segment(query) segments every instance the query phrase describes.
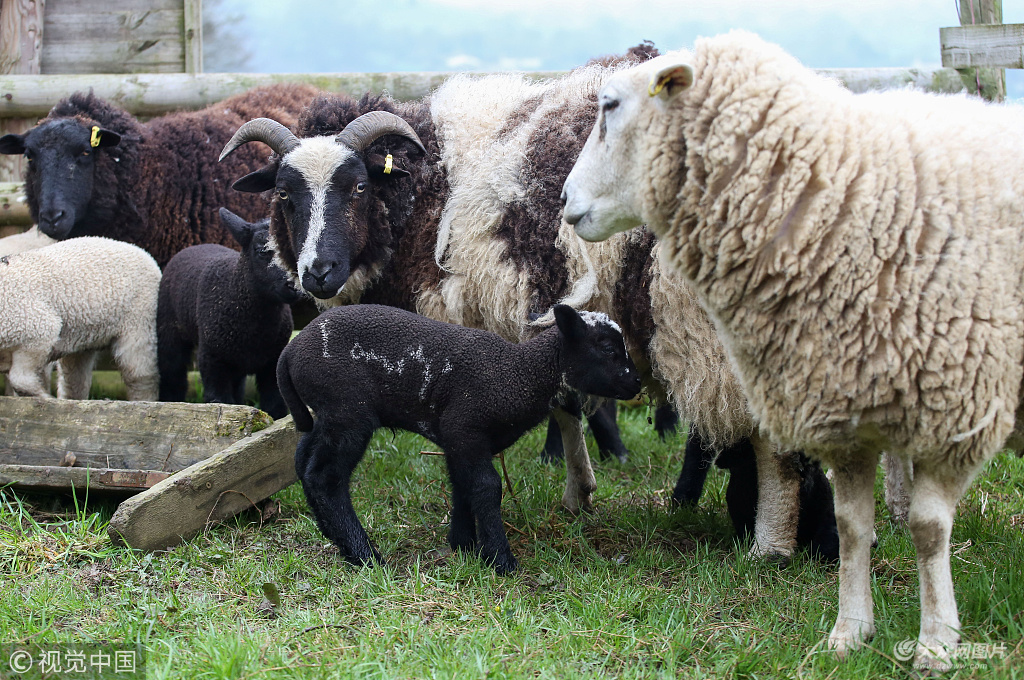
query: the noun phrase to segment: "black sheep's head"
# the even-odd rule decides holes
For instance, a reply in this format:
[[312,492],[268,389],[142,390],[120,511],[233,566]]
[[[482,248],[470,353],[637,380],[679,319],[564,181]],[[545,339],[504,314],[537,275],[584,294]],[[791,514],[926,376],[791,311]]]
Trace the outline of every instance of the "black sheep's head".
[[252,141],[265,142],[279,157],[277,161],[236,181],[232,187],[240,191],[253,192],[274,191],[274,200],[281,210],[295,257],[295,274],[304,289],[321,300],[337,296],[352,272],[352,262],[366,244],[371,226],[368,222],[370,189],[374,183],[389,182],[410,173],[394,166],[390,158],[364,152],[371,143],[385,135],[399,135],[409,140],[424,154],[425,149],[412,127],[403,119],[389,112],[373,111],[354,119],[337,135],[300,139],[278,122],[264,118],[253,120],[240,127],[221,153],[221,160],[243,144]]
[[247,274],[251,281],[253,290],[274,302],[290,304],[299,300],[303,295],[293,284],[286,271],[274,261],[274,251],[269,242],[269,218],[254,222],[249,222],[227,209],[222,207],[219,212],[221,222],[232,235],[242,248],[241,257],[244,261]]
[[32,217],[43,233],[55,239],[65,239],[85,213],[93,195],[96,154],[102,149],[116,146],[122,140],[118,133],[92,125],[76,117],[47,120],[23,134],[10,134],[0,137],[0,153],[11,155],[24,155],[28,161],[26,176],[26,191],[30,198]]
[[553,309],[556,325],[563,342],[563,367],[567,384],[585,394],[618,399],[630,399],[639,393],[642,385],[639,373],[626,350],[620,327],[605,314],[585,311],[578,312],[568,305],[558,304]]

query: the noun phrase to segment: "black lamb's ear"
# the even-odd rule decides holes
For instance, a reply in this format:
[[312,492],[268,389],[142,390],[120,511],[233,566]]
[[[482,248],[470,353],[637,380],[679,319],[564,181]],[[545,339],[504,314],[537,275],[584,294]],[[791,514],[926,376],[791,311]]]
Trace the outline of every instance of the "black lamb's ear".
[[[373,180],[378,182],[384,180],[410,176],[409,172],[396,166],[393,158],[390,154],[387,156],[382,156],[378,154],[368,154],[365,161],[366,166],[368,173]],[[387,160],[390,156],[392,159],[389,164]]]
[[0,137],[0,154],[9,155],[22,155],[25,151],[25,147],[24,142],[25,136],[16,134],[7,134]]
[[576,341],[583,337],[586,331],[586,325],[575,309],[567,305],[561,304],[556,304],[553,309],[557,327],[563,336],[570,341]]
[[227,208],[221,207],[219,210],[221,224],[225,226],[235,239],[244,249],[248,247],[252,240],[256,225],[248,222]]
[[232,184],[232,188],[240,192],[253,193],[260,193],[274,188],[276,183],[277,165],[272,163],[237,180]]

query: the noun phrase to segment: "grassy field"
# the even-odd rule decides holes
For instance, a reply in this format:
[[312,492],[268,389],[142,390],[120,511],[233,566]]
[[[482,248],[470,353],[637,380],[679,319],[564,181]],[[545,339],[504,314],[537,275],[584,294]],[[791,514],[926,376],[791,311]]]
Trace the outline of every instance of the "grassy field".
[[[517,575],[500,578],[474,558],[450,553],[446,544],[447,482],[442,458],[418,454],[434,446],[408,433],[379,432],[357,471],[353,489],[357,512],[386,559],[386,565],[360,569],[344,564],[313,523],[297,485],[277,494],[269,503],[165,553],[141,554],[110,546],[104,529],[116,505],[93,498],[61,499],[0,492],[0,642],[48,645],[109,641],[144,650],[148,678],[663,678],[914,678],[908,663],[895,659],[894,644],[916,636],[919,612],[914,552],[906,529],[891,525],[880,499],[875,517],[879,544],[873,555],[873,583],[878,633],[870,646],[841,663],[822,648],[836,614],[837,572],[800,555],[786,568],[747,559],[744,546],[736,544],[724,507],[725,474],[714,469],[698,511],[673,510],[666,502],[680,467],[681,437],[662,444],[646,421],[646,409],[634,408],[619,415],[631,457],[627,464],[595,461],[598,483],[594,514],[574,519],[559,508],[565,470],[538,462],[544,430],[533,431],[506,453],[506,464],[518,498],[505,497],[502,505],[511,544],[522,565]],[[952,564],[965,641],[980,649],[1005,650],[994,658],[966,660],[950,677],[1024,678],[1024,461],[1002,453],[964,498],[954,530]]]

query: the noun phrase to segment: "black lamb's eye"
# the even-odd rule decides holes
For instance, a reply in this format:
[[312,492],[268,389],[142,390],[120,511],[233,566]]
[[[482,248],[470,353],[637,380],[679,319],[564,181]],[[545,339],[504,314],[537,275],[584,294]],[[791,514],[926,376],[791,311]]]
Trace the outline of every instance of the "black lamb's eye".
[[357,193],[362,193],[365,191],[366,187],[366,183],[364,182],[360,182],[356,185],[355,189]]
[[282,201],[286,201],[288,198],[288,192],[282,189],[278,189],[277,194],[278,198]]

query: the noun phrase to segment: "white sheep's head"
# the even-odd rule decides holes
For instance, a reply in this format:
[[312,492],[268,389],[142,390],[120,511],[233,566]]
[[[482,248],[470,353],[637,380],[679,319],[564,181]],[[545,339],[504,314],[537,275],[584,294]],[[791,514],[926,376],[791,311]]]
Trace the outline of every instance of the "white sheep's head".
[[233,188],[246,192],[274,191],[273,201],[280,206],[290,243],[296,257],[294,274],[305,290],[320,299],[329,299],[337,295],[352,273],[352,258],[366,240],[368,199],[370,184],[409,176],[408,172],[393,165],[391,158],[364,153],[372,143],[385,135],[397,135],[410,141],[423,154],[425,150],[417,134],[405,120],[389,112],[373,111],[354,119],[339,134],[300,139],[282,124],[267,118],[254,119],[241,126],[222,151],[221,160],[241,145],[253,141],[265,142],[279,157],[267,166],[235,181]]
[[693,83],[693,71],[690,53],[682,51],[667,54],[615,74],[605,83],[598,96],[599,112],[595,125],[564,185],[562,196],[565,221],[574,226],[577,234],[587,241],[599,241],[650,221],[642,208],[642,191],[651,183],[652,155],[663,143],[654,138],[682,134],[682,130],[670,130],[660,118]]

